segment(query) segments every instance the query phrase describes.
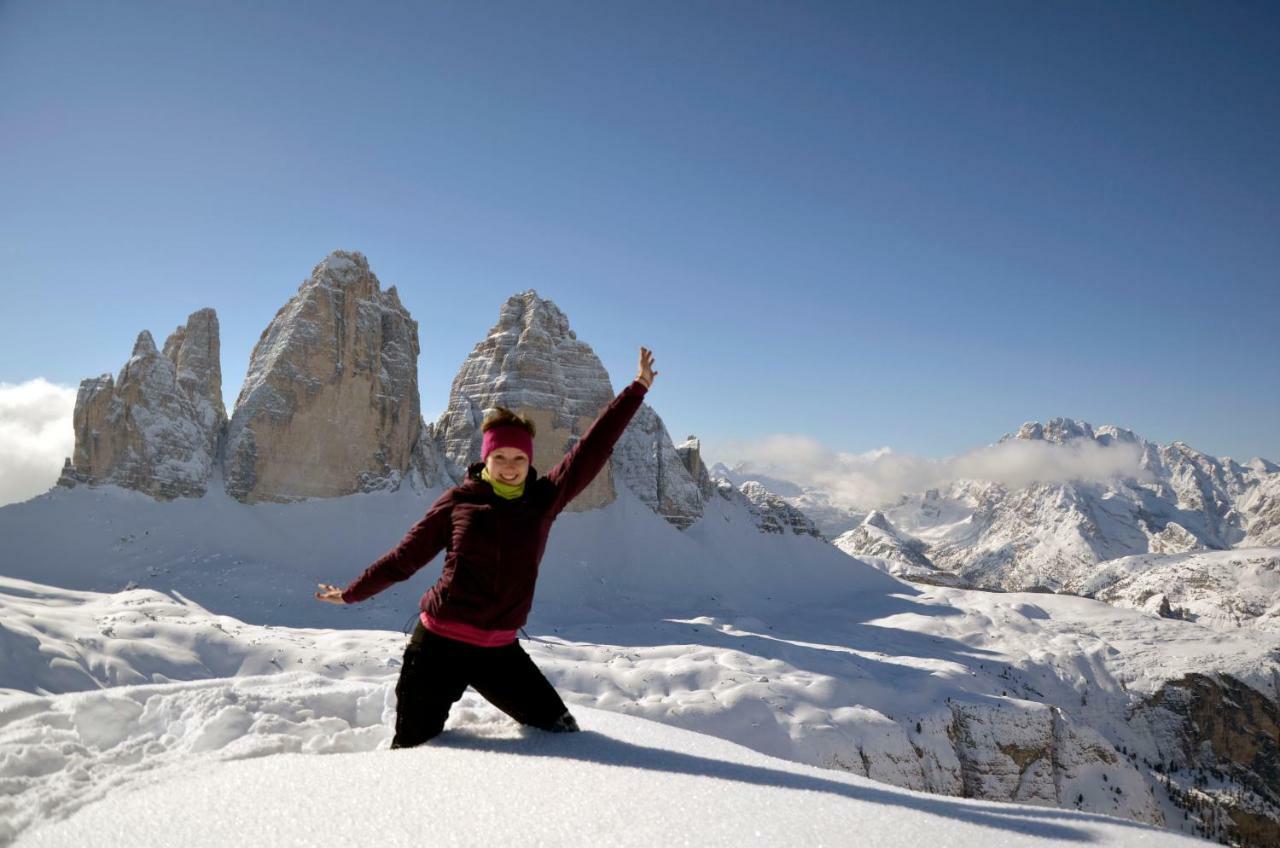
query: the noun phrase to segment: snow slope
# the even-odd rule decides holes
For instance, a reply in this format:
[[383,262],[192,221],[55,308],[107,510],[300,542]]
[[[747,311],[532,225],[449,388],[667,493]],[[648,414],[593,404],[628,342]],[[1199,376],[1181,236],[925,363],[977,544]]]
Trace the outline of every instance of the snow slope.
[[1163,603],[1168,604],[1168,614],[1180,616],[1217,629],[1248,627],[1275,632],[1280,631],[1280,547],[1234,548],[1226,551],[1198,551],[1163,555],[1147,554],[1120,558],[1100,564],[1097,571],[1088,581],[1072,588],[1081,593],[1112,603],[1158,611]]
[[[863,775],[897,786],[1050,805],[1081,795],[1080,808],[1153,822],[1178,818],[1154,787],[1154,776],[1112,752],[1119,744],[1152,761],[1166,759],[1150,726],[1126,723],[1125,715],[1141,697],[1191,669],[1223,668],[1257,686],[1268,686],[1269,650],[1251,640],[1074,597],[996,594],[936,588],[919,593],[903,585],[901,594],[868,598],[858,606],[809,610],[775,619],[698,617],[564,626],[524,644],[574,709],[605,709],[731,740],[767,755]],[[0,578],[0,787],[0,816],[16,834],[39,819],[56,819],[125,788],[170,780],[212,757],[251,757],[284,752],[369,751],[389,742],[394,714],[394,685],[405,636],[394,632],[288,628],[247,624],[153,590],[139,589],[104,595]],[[1010,746],[1054,757],[1057,769],[1018,767],[999,753]],[[472,696],[454,710],[450,727],[472,724],[487,707]]]
[[[279,846],[562,845],[839,845],[915,846],[926,840],[951,846],[1097,844],[1166,846],[1199,844],[1198,840],[1103,816],[935,796],[885,786],[858,776],[778,760],[724,741],[609,712],[579,708],[582,734],[556,735],[519,728],[473,695],[465,697],[444,735],[421,749],[386,751],[387,685],[341,683],[303,672],[60,696],[47,703],[0,713],[7,736],[23,726],[69,737],[73,728],[94,728],[84,744],[109,752],[94,765],[72,771],[46,794],[50,806],[80,809],[67,819],[31,828],[17,846],[221,846],[246,842]],[[57,763],[31,760],[28,771],[48,770]]]
[[[526,647],[574,709],[602,709],[718,737],[794,763],[828,767],[908,789],[1083,810],[1189,829],[1200,825],[1174,804],[1157,765],[1182,760],[1188,732],[1181,716],[1147,707],[1147,700],[1190,674],[1229,675],[1273,700],[1280,636],[1223,631],[1071,596],[981,592],[904,584],[812,537],[759,533],[748,510],[714,499],[698,524],[678,532],[620,486],[618,500],[607,508],[562,516],[551,536]],[[407,622],[438,565],[366,603],[341,609],[312,599],[316,582],[345,582],[397,539],[434,496],[403,491],[293,504],[244,506],[214,492],[200,500],[162,503],[122,490],[77,488],[1,509],[0,656],[0,809],[8,822],[63,815],[116,787],[177,774],[201,748],[370,750],[390,734],[390,703]],[[233,704],[214,691],[219,686],[269,687],[272,673],[287,687],[294,674],[320,676],[301,703],[271,692]],[[128,706],[83,707],[78,699],[108,698],[139,685],[147,695]],[[338,718],[289,741],[257,738],[325,716]],[[1218,788],[1224,795],[1243,786],[1230,776]],[[467,723],[475,712],[459,708],[454,720]]]
[[[231,614],[246,622],[297,627],[403,629],[424,590],[438,577],[442,556],[408,580],[361,604],[342,608],[313,601],[317,582],[345,584],[397,542],[441,490],[382,492],[288,504],[240,504],[212,484],[205,497],[164,502],[118,487],[56,489],[29,501],[0,508],[0,575],[73,589],[112,592],[134,585],[180,593],[208,609]],[[708,503],[703,519],[685,532],[671,526],[621,485],[617,500],[606,509],[562,514],[552,529],[541,571],[531,625],[650,617],[653,610],[697,614],[727,610],[779,610],[894,590],[901,584],[868,568],[814,537],[760,533],[751,513],[717,497]]]

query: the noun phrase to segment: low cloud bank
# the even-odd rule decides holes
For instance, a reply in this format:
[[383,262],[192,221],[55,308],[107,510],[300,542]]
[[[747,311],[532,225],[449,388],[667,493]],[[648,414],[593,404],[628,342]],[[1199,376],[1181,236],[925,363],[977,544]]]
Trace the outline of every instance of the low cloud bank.
[[74,447],[73,417],[76,389],[51,383],[41,377],[18,384],[0,383],[0,505],[26,500],[47,490],[56,482],[66,457],[70,456]]
[[755,472],[828,491],[836,504],[861,510],[892,503],[905,494],[936,488],[943,489],[956,480],[969,479],[998,482],[1013,490],[1037,482],[1044,483],[1074,481],[1099,482],[1117,476],[1145,479],[1149,474],[1140,465],[1140,452],[1136,445],[1118,442],[1107,446],[1083,438],[1064,445],[1044,441],[1014,439],[940,460],[894,452],[888,447],[860,454],[833,451],[809,436],[780,434],[753,441],[725,443],[723,449],[710,451],[732,468],[740,462],[743,475]]

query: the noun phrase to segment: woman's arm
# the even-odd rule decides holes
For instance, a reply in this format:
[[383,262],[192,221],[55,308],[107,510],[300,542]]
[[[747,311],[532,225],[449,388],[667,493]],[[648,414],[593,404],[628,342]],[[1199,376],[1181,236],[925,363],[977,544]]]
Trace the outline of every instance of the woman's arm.
[[371,597],[396,582],[406,580],[435,557],[451,540],[452,523],[453,489],[449,489],[436,500],[422,519],[415,524],[395,547],[377,560],[335,597],[335,587],[320,584],[325,591],[316,593],[316,599],[339,603],[355,603]]
[[612,453],[612,449],[639,407],[658,372],[652,370],[653,359],[650,351],[641,346],[639,372],[635,380],[620,392],[579,440],[548,474],[547,478],[557,490],[552,506],[552,514],[558,513],[596,477]]

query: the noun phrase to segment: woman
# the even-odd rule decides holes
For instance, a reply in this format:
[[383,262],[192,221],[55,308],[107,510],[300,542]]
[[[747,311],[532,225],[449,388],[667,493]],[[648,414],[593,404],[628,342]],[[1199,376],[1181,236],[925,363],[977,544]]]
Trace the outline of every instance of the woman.
[[465,481],[442,494],[397,546],[373,563],[345,589],[322,583],[316,599],[341,605],[364,600],[398,581],[406,580],[443,550],[447,551],[440,578],[421,598],[419,621],[406,649],[396,691],[398,702],[393,748],[414,747],[441,733],[452,704],[459,700],[468,685],[520,723],[552,731],[575,731],[579,728],[560,697],[515,639],[531,608],[538,569],[552,523],[565,506],[595,478],[656,377],[651,351],[641,346],[638,377],[615,398],[580,439],[545,478],[532,467],[534,424],[501,406],[484,418],[481,461],[470,465]]

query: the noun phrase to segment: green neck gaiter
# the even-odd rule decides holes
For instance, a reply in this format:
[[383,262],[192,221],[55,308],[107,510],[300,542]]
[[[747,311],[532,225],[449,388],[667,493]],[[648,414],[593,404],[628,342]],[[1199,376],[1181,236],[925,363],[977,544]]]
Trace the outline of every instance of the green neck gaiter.
[[506,484],[491,477],[486,466],[481,472],[481,479],[489,483],[497,494],[506,499],[514,499],[519,497],[523,494],[524,488],[524,481],[517,485]]

